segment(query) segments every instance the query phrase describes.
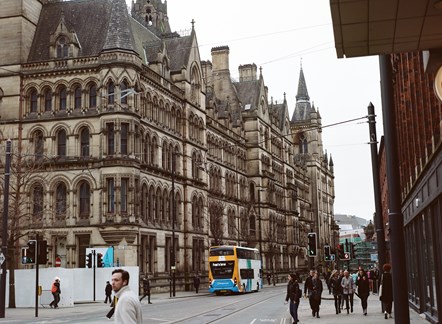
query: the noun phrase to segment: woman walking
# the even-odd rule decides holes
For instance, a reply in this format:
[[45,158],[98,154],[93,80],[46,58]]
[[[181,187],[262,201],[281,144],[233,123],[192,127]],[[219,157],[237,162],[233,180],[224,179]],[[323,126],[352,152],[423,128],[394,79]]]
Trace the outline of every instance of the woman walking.
[[286,305],[290,299],[290,303],[289,307],[290,313],[293,319],[293,324],[295,324],[299,322],[298,317],[298,309],[300,298],[302,295],[302,291],[300,290],[296,275],[296,274],[293,273],[288,276],[289,281],[287,285],[287,292],[285,301]]
[[333,271],[330,277],[330,284],[334,298],[335,307],[336,313],[337,314],[341,313],[341,309],[340,305],[341,305],[342,292],[341,279],[339,275],[338,270],[333,270]]
[[358,288],[358,296],[361,300],[361,305],[363,310],[363,314],[367,316],[367,302],[369,294],[369,280],[366,272],[361,268],[359,271],[358,276],[356,282],[356,284]]
[[321,280],[318,275],[318,272],[315,272],[312,279],[312,289],[310,297],[313,318],[315,316],[320,319],[319,312],[321,301],[321,296],[323,289],[322,281]]
[[384,273],[382,275],[380,282],[380,288],[381,290],[379,291],[380,297],[381,302],[382,300],[385,317],[385,319],[388,319],[388,317],[392,318],[391,312],[392,312],[393,293],[392,286],[392,279],[390,271],[391,271],[391,265],[389,264],[384,264],[383,269]]

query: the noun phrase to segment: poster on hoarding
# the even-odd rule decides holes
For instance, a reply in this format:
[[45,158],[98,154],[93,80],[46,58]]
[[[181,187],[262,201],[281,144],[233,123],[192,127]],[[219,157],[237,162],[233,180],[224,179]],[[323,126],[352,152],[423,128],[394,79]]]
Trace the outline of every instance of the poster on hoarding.
[[113,267],[114,265],[114,252],[113,247],[109,247],[105,248],[98,247],[96,248],[86,248],[86,259],[89,254],[96,255],[93,259],[93,261],[96,268],[99,262],[99,260],[97,260],[97,256],[101,255],[102,260],[102,267]]

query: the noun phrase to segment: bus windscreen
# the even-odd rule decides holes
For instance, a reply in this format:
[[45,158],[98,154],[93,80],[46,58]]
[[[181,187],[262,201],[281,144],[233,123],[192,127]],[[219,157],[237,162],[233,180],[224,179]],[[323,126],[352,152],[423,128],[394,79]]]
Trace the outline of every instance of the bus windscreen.
[[210,265],[212,275],[214,279],[228,279],[232,278],[233,273],[234,269],[234,261],[218,261],[214,262],[211,262]]

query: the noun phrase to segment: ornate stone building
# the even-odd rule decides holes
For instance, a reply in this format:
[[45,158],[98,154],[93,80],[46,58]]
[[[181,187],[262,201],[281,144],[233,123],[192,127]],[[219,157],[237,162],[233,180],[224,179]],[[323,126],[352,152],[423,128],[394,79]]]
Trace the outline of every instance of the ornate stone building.
[[[51,1],[47,0],[9,0],[3,5],[0,20],[0,86],[1,146],[11,137],[13,150],[12,191],[9,204],[15,206],[10,213],[11,231],[25,235],[10,244],[20,246],[37,234],[48,242],[49,252],[48,266],[53,266],[56,257],[61,257],[62,267],[85,267],[86,248],[114,248],[114,262],[120,265],[138,265],[141,275],[150,274],[166,283],[172,266],[176,265],[178,284],[188,284],[194,272],[207,273],[208,247],[213,244],[236,244],[259,247],[262,252],[265,270],[286,273],[292,269],[307,270],[306,232],[317,231],[322,244],[331,240],[334,190],[332,161],[323,153],[320,114],[310,105],[302,69],[295,113],[290,121],[286,99],[278,103],[269,98],[262,74],[253,63],[239,66],[240,80],[232,81],[229,68],[229,48],[225,46],[212,48],[212,61],[201,61],[194,27],[186,36],[171,32],[167,14],[167,4],[160,1],[136,0],[129,15],[124,0]],[[301,119],[298,115],[303,104],[306,109]]]

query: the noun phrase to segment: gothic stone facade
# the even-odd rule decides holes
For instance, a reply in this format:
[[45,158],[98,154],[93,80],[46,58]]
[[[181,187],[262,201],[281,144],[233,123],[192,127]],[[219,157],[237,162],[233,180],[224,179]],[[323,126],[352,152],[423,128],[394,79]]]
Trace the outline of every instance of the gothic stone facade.
[[240,67],[240,81],[231,81],[228,62],[229,50],[225,45],[212,49],[212,61],[201,61],[194,27],[184,36],[171,32],[167,15],[167,4],[160,1],[136,0],[130,16],[124,0],[87,0],[79,1],[9,0],[3,6],[0,21],[0,85],[1,143],[11,138],[13,150],[9,222],[14,246],[23,245],[37,233],[49,243],[49,266],[53,266],[57,256],[61,258],[63,267],[85,267],[86,248],[114,247],[114,259],[120,265],[139,265],[141,275],[150,274],[166,283],[172,264],[176,265],[178,284],[189,283],[192,273],[207,273],[208,246],[215,244],[234,244],[258,247],[262,251],[265,271],[289,272],[294,269],[307,271],[306,233],[317,230],[323,243],[331,241],[334,191],[332,163],[322,151],[319,114],[313,109],[305,114],[303,119],[288,116],[288,102],[275,103],[269,98],[262,74],[252,63]]

